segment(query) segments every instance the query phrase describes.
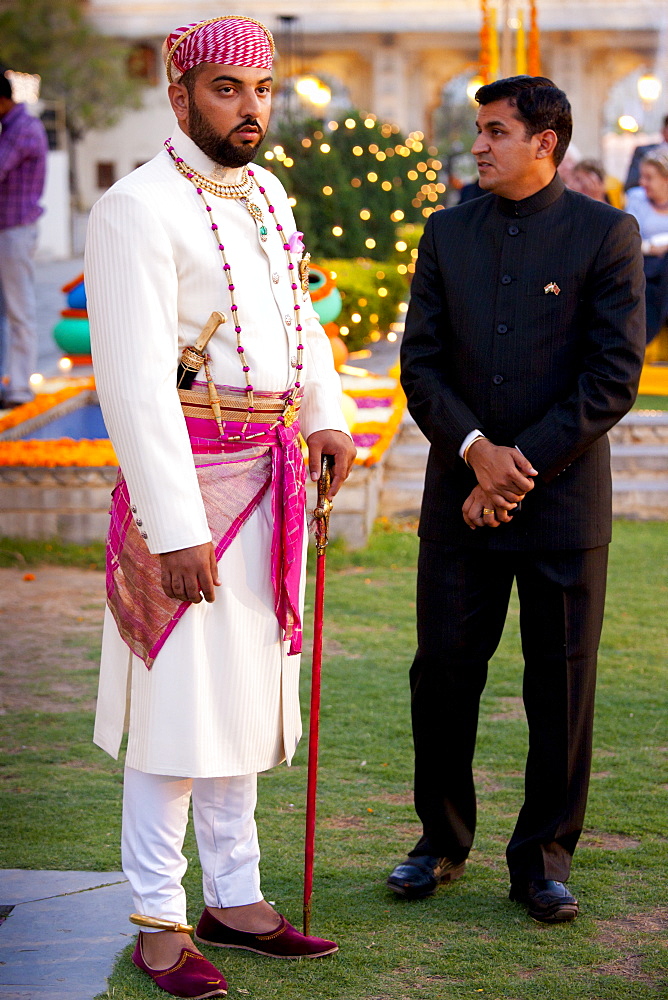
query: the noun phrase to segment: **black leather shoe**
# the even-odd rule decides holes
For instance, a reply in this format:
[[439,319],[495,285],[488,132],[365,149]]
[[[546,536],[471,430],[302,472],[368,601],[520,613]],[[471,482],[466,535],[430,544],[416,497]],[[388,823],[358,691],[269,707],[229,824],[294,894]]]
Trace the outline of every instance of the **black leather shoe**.
[[526,907],[530,916],[536,920],[551,923],[572,921],[577,917],[579,909],[578,902],[571,894],[563,883],[553,880],[537,879],[511,883],[509,898],[522,904]]
[[387,879],[387,886],[395,893],[403,898],[412,900],[425,898],[433,893],[439,884],[454,881],[463,875],[466,862],[464,861],[456,865],[446,857],[440,858],[432,856],[419,856],[414,858],[410,857],[396,867]]

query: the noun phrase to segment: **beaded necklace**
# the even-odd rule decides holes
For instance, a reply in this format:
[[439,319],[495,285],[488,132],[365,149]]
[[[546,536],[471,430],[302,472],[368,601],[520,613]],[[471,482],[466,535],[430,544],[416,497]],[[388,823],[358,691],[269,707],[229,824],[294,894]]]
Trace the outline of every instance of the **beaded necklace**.
[[[295,265],[292,260],[290,245],[285,240],[283,226],[279,223],[265,188],[256,181],[254,173],[250,168],[244,168],[251,185],[257,186],[259,192],[264,198],[269,213],[275,221],[277,231],[282,241],[294,301],[295,329],[299,339],[295,368],[295,380],[289,388],[283,413],[270,427],[254,435],[244,435],[254,411],[254,389],[250,378],[251,370],[246,358],[241,336],[242,332],[234,293],[235,289],[231,267],[208,201],[204,194],[204,181],[208,190],[221,197],[230,197],[246,203],[246,195],[238,193],[241,186],[246,187],[246,177],[242,178],[241,185],[226,185],[215,183],[193,169],[176,152],[169,138],[164,145],[177,168],[193,185],[202,202],[210,222],[210,227],[222,260],[222,268],[230,296],[238,354],[246,384],[247,411],[240,434],[226,437],[229,441],[263,436],[280,423],[287,427],[293,423],[297,414],[297,402],[301,394],[300,374],[303,369],[304,346],[301,342],[302,326],[300,322],[301,304],[299,300],[300,284],[295,281]],[[220,418],[220,404],[215,392],[208,362],[204,362],[210,398],[219,405],[212,407],[222,438],[224,435],[224,426]],[[261,211],[253,204],[254,213],[247,202],[245,206],[255,221],[260,223],[260,238],[267,238]]]
[[248,168],[244,165],[241,181],[234,184],[227,184],[213,180],[189,166],[179,157],[174,160],[176,167],[183,175],[211,193],[220,197],[237,198],[246,198],[253,189],[253,182],[249,175]]

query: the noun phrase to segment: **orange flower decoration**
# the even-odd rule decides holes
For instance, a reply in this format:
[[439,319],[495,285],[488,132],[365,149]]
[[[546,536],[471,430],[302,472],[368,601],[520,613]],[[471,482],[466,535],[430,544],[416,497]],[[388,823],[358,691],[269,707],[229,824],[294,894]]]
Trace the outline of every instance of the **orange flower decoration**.
[[384,388],[366,389],[362,387],[358,389],[346,389],[346,393],[353,398],[377,396],[383,398],[392,395],[391,413],[387,421],[361,421],[355,424],[351,430],[353,436],[370,434],[379,436],[375,443],[371,446],[367,455],[356,459],[357,465],[371,466],[376,465],[389,446],[398,429],[406,407],[406,397],[397,378],[394,391]]
[[8,441],[0,442],[0,466],[61,467],[88,467],[117,466],[118,462],[113,447],[108,439],[90,440],[75,440],[67,438],[52,440],[42,440],[32,439],[20,441]]
[[69,386],[54,393],[40,393],[31,401],[20,405],[8,411],[0,417],[0,432],[10,429],[29,419],[42,414],[67,399],[87,390],[91,390],[95,388],[94,378],[90,377],[79,381],[77,385]]
[[528,75],[533,76],[541,76],[540,42],[540,34],[538,24],[536,0],[530,0],[530,28],[528,38],[527,65]]

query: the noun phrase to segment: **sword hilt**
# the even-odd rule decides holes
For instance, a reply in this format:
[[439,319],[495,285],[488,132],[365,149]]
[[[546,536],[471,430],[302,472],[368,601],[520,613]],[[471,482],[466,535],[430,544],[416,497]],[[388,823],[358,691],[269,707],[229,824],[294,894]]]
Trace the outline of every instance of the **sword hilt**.
[[177,387],[183,389],[190,389],[196,375],[203,365],[205,358],[205,350],[212,337],[220,325],[226,322],[226,315],[214,310],[198,336],[194,345],[184,348],[178,368],[177,375]]

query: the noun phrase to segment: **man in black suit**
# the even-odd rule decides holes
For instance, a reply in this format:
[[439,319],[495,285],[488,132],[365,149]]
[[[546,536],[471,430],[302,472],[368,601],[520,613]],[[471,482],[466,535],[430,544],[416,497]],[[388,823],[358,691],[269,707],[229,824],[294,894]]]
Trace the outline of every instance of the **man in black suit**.
[[478,138],[473,145],[485,196],[430,216],[421,242],[402,348],[402,379],[411,413],[431,443],[421,516],[417,601],[418,648],[411,671],[416,810],[423,824],[423,837],[387,880],[390,888],[403,898],[420,898],[461,875],[474,837],[476,803],[472,771],[479,703],[490,659],[500,641],[513,580],[517,581],[524,662],[524,701],[530,732],[524,800],[507,852],[512,898],[524,903],[533,917],[551,923],[575,918],[579,905],[564,885],[584,818],[590,766],[596,659],[603,614],[608,544],[611,531],[611,483],[607,431],[633,405],[642,364],[644,333],[643,269],[637,225],[631,216],[566,188],[555,170],[569,144],[572,122],[567,96],[546,78],[514,77],[479,89]]
[[625,191],[640,185],[640,165],[645,155],[655,150],[660,146],[668,143],[668,115],[664,117],[662,127],[662,139],[659,143],[637,146],[634,150],[624,187]]

